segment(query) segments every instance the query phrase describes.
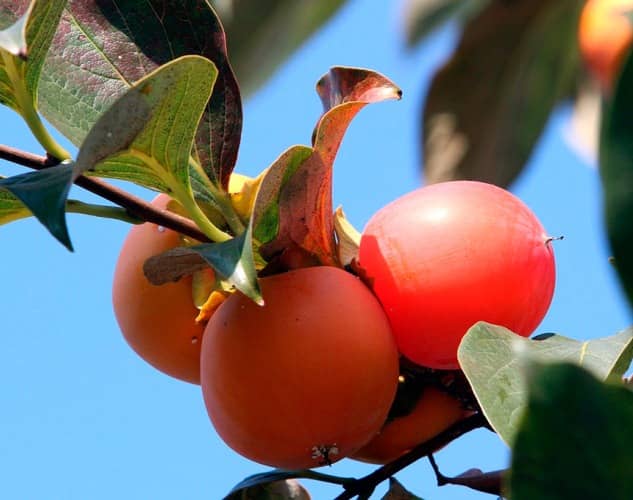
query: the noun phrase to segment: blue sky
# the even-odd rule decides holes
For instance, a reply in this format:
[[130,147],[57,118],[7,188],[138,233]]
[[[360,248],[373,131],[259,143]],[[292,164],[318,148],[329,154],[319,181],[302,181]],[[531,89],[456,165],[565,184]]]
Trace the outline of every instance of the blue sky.
[[[0,227],[3,287],[0,297],[0,385],[0,499],[220,499],[239,479],[266,469],[237,456],[219,441],[208,420],[199,387],[170,379],[142,362],[124,342],[113,317],[110,295],[112,275],[118,251],[129,228],[123,223],[70,215],[69,220],[75,253],[69,253],[32,219]],[[372,67],[394,80],[404,91],[404,100],[367,106],[353,122],[341,148],[335,167],[335,204],[342,204],[350,220],[360,229],[378,208],[421,184],[418,143],[420,107],[433,70],[449,54],[456,33],[449,26],[412,51],[405,51],[400,31],[397,2],[354,0],[277,73],[272,80],[246,103],[244,133],[237,171],[254,175],[292,144],[309,144],[312,128],[321,110],[313,85],[333,65]],[[630,316],[610,265],[602,220],[600,184],[596,167],[582,162],[562,140],[570,110],[560,109],[551,121],[526,170],[512,188],[533,209],[551,234],[566,236],[555,244],[558,276],[554,301],[538,332],[556,332],[580,339],[609,335],[629,325]],[[477,431],[440,451],[437,461],[445,474],[456,474],[474,466],[488,471],[507,465],[507,448],[490,432]],[[436,488],[429,466],[421,461],[397,476],[408,488],[429,500],[492,498],[458,487]],[[0,142],[34,152],[41,152],[15,114],[4,108],[0,110]],[[360,477],[374,468],[346,460],[325,472]],[[332,498],[341,490],[306,482],[315,499]],[[24,171],[0,161],[0,174],[7,175]],[[89,200],[77,187],[72,194]],[[153,194],[131,188],[149,199]]]

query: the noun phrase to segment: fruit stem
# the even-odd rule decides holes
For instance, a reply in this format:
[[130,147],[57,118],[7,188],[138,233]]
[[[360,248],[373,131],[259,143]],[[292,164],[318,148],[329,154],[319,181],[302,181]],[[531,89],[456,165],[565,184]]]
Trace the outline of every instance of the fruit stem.
[[405,454],[375,470],[371,473],[359,479],[348,485],[344,485],[345,491],[335,498],[335,500],[350,500],[355,497],[364,492],[372,490],[377,485],[413,463],[423,457],[428,456],[435,450],[443,447],[464,434],[478,428],[485,427],[488,425],[484,416],[480,413],[476,413],[454,424],[439,434],[425,442],[418,445]]
[[552,242],[553,241],[559,241],[564,239],[564,236],[562,235],[560,236],[554,237],[548,236],[545,241],[545,243],[546,245]]

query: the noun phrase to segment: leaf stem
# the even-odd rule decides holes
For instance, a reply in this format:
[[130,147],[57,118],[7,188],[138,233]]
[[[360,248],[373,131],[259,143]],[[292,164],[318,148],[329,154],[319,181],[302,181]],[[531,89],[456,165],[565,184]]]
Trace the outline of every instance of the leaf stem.
[[205,186],[209,191],[212,197],[215,208],[217,208],[234,234],[236,236],[244,232],[246,228],[245,227],[230,201],[228,194],[217,188],[217,186],[208,180],[208,177],[198,162],[194,159],[190,158],[189,166],[198,174],[199,178],[205,180]]
[[221,230],[211,222],[204,212],[201,209],[191,194],[182,189],[180,184],[176,184],[172,187],[178,188],[173,190],[173,195],[183,206],[191,218],[197,225],[207,236],[212,242],[221,242],[226,241],[232,238],[231,235]]
[[79,200],[68,200],[66,204],[66,212],[93,216],[103,218],[118,220],[132,224],[138,224],[143,222],[143,220],[133,216],[125,209],[117,206],[111,206],[87,203]]
[[25,81],[21,70],[26,63],[17,59],[16,57],[5,51],[0,51],[5,67],[6,72],[11,82],[17,107],[16,111],[21,115],[36,139],[49,154],[56,158],[63,160],[71,158],[71,156],[50,134],[44,125],[35,107],[34,98],[25,86]]

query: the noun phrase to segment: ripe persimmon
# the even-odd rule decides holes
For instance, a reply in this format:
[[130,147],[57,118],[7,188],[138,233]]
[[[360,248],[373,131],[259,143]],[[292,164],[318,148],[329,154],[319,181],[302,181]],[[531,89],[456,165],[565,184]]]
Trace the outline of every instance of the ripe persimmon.
[[468,411],[463,408],[461,402],[452,396],[434,387],[426,387],[409,414],[389,420],[375,437],[365,446],[353,454],[351,458],[361,461],[377,464],[384,464],[397,458],[412,449],[417,445],[427,441],[468,415]]
[[633,28],[631,20],[627,16],[627,12],[633,12],[633,0],[588,0],[585,4],[581,14],[578,34],[580,51],[588,67],[606,91],[611,91],[614,79],[621,69],[622,59],[633,41]]
[[365,279],[381,302],[390,321],[400,352],[414,363],[436,369],[458,369],[457,349],[462,338],[470,327],[481,320],[504,326],[523,336],[529,336],[542,320],[549,307],[553,295],[555,279],[554,256],[551,241],[535,214],[519,199],[508,191],[490,184],[470,181],[455,181],[435,184],[418,189],[388,204],[371,217],[362,235],[359,252],[359,264]]
[[[123,245],[115,269],[112,295],[115,315],[125,340],[140,357],[159,370],[178,379],[193,383],[200,383],[200,348],[205,325],[196,323],[195,319],[199,312],[193,303],[191,275],[176,282],[158,286],[150,284],[143,272],[143,264],[148,258],[183,244],[182,236],[176,232],[151,223],[143,223],[132,228]],[[158,208],[166,209],[171,197],[161,193],[151,203]]]
[[258,306],[240,293],[232,294],[217,310],[209,322],[203,337],[201,359],[201,384],[207,411],[218,434],[228,445],[243,456],[264,464],[284,468],[306,468],[332,463],[351,454],[369,441],[384,424],[396,392],[398,380],[398,354],[388,321],[378,301],[359,279],[338,268],[321,266],[298,269],[260,279],[265,306]]

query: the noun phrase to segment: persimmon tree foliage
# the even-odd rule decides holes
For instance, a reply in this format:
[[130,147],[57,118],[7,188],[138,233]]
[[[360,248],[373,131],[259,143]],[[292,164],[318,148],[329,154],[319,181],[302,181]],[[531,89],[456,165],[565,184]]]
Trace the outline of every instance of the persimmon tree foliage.
[[[149,10],[133,0],[0,0],[0,101],[21,116],[45,152],[45,157],[0,144],[0,158],[35,170],[0,179],[0,225],[34,215],[65,248],[73,249],[66,212],[114,218],[134,225],[121,252],[113,287],[115,311],[124,337],[140,356],[162,372],[200,386],[212,421],[227,444],[248,458],[279,468],[244,479],[225,498],[309,498],[309,492],[295,480],[302,478],[341,485],[340,498],[369,498],[377,485],[388,479],[393,498],[418,498],[393,478],[398,471],[427,456],[440,484],[456,484],[512,499],[633,498],[633,393],[625,375],[633,357],[633,329],[585,342],[550,333],[528,338],[550,303],[554,279],[552,240],[524,205],[502,189],[483,184],[467,208],[440,193],[429,209],[396,201],[361,235],[332,204],[332,173],[336,155],[348,126],[365,105],[401,98],[400,89],[387,77],[367,69],[333,66],[315,85],[324,108],[308,144],[290,147],[253,179],[234,173],[242,129],[241,77],[252,91],[292,49],[338,9],[343,1],[315,2],[208,2],[204,0],[151,0]],[[585,75],[575,44],[581,0],[469,0],[418,1],[407,2],[409,40],[412,44],[442,21],[453,17],[464,29],[452,59],[436,73],[423,112],[424,170],[427,181],[479,180],[505,187],[520,173],[556,104],[574,95]],[[633,121],[633,57],[626,55],[604,103],[599,150],[613,259],[629,301],[633,303]],[[484,426],[494,432],[513,450],[510,469],[445,477],[432,454],[468,432]],[[351,478],[313,469],[348,457],[381,465],[365,477]],[[362,255],[383,257],[380,238],[399,248],[412,240],[417,246],[402,253],[392,249],[378,276],[390,278],[386,293]],[[108,178],[128,181],[158,193],[152,204],[106,182]],[[111,203],[99,205],[68,198],[73,183]],[[406,345],[417,342],[404,353],[401,338],[391,336],[406,296]],[[78,148],[74,155],[62,148],[45,127],[42,116]],[[469,213],[483,223],[445,224],[458,205],[459,223]],[[450,340],[436,337],[444,318],[450,318]],[[498,195],[514,207],[497,213]],[[513,262],[502,274],[494,257]],[[434,305],[443,313],[413,315]],[[431,286],[439,268],[442,279],[436,293]],[[444,346],[429,362],[434,343]],[[285,37],[272,37],[281,23]],[[599,430],[603,439],[585,439]],[[458,191],[476,183],[459,182]],[[531,268],[541,273],[528,281]]]

